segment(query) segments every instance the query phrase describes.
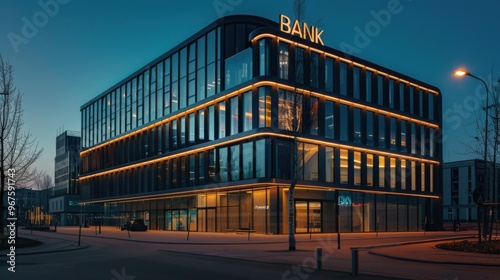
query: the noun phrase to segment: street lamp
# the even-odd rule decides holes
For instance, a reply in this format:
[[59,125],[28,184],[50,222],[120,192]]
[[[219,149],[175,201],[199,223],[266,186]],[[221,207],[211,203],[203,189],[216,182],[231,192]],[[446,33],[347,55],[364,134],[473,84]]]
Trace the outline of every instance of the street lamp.
[[[487,157],[488,135],[488,124],[489,116],[488,112],[489,106],[489,89],[486,82],[482,79],[478,77],[463,69],[459,69],[454,72],[454,75],[460,77],[464,76],[468,76],[473,78],[482,82],[485,87],[486,91],[486,95],[485,118],[485,126],[484,149],[484,161],[486,168],[485,167],[484,185],[484,189],[481,191],[476,185],[476,189],[479,193],[479,197],[484,200],[484,194],[485,189],[489,186],[488,183],[488,170]],[[479,210],[478,212],[478,237],[480,243],[481,241],[480,217]],[[478,205],[478,210],[481,209],[481,204],[485,201],[481,201]],[[495,168],[495,166],[492,167]],[[486,231],[486,226],[485,229]]]

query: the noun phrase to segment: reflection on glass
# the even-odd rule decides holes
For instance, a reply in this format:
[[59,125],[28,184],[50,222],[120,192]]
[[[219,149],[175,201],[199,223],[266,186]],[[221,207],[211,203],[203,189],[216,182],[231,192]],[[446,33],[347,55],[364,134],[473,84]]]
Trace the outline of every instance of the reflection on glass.
[[295,202],[296,224],[296,232],[299,233],[306,233],[308,232],[307,215],[308,214],[307,207],[307,202],[300,201]]
[[266,177],[266,140],[264,139],[260,139],[262,140],[257,140],[255,143],[255,162],[256,160],[255,166],[256,178],[261,178]]
[[208,120],[207,124],[208,130],[208,140],[214,140],[215,138],[215,114],[214,105],[212,105],[208,107]]
[[400,138],[401,136],[401,151],[405,152],[407,151],[406,142],[407,133],[406,128],[407,122],[405,120],[401,120],[400,123],[401,129],[401,133]]
[[348,141],[349,140],[349,136],[348,133],[350,126],[348,115],[348,106],[346,105],[341,104],[339,107],[340,109],[340,140],[344,141]]
[[334,62],[332,58],[327,56],[325,59],[325,90],[329,92],[333,92],[334,78],[333,71],[334,67],[333,69]]
[[302,155],[303,160],[304,170],[304,178],[305,180],[316,181],[318,180],[318,145],[310,144],[303,144],[303,157]]
[[425,163],[421,163],[420,166],[421,164],[421,190],[422,192],[426,191],[426,176],[425,178],[426,171],[426,167]]
[[190,144],[194,144],[195,142],[195,115],[196,114],[192,113],[188,115],[189,121],[189,137],[188,141]]
[[340,183],[343,184],[347,184],[348,182],[348,150],[344,149],[340,149]]
[[362,141],[361,121],[361,109],[357,108],[354,108],[353,111],[353,133],[354,133],[353,137],[354,143],[361,143]]
[[340,62],[340,94],[343,95],[347,95],[347,64],[344,62]]
[[361,153],[359,152],[354,152],[354,185],[361,185]]
[[319,112],[319,102],[318,98],[314,97],[310,97],[310,109],[309,120],[310,130],[310,134],[314,135],[318,135],[319,125],[319,120],[318,116]]
[[247,131],[252,129],[252,102],[252,93],[251,91],[243,94],[243,112],[244,116],[243,121],[243,131]]
[[240,180],[240,149],[239,145],[233,145],[235,146],[231,146],[230,150],[231,164],[231,181],[235,181]]
[[[285,91],[280,89],[279,91],[278,110],[278,128],[290,131],[293,131],[295,125],[296,131],[301,131],[302,123],[302,95],[294,92]],[[293,117],[295,112],[295,118]],[[294,123],[294,119],[296,120]]]
[[373,154],[367,154],[366,156],[367,160],[366,167],[366,180],[367,186],[373,186],[373,169],[374,163]]
[[271,105],[270,88],[268,87],[260,87],[259,90],[259,127],[270,127],[271,123]]
[[319,83],[319,54],[313,51],[311,51],[310,56],[311,54],[310,61],[310,85],[313,87],[318,87]]
[[303,48],[297,47],[295,49],[295,74],[296,82],[302,84],[304,83],[304,70],[305,66],[304,55],[305,51]]
[[353,69],[353,97],[357,99],[361,98],[360,97],[360,68],[356,66],[354,66]]
[[325,168],[326,166],[325,175],[325,181],[328,182],[334,182],[334,148],[330,147],[325,147]]
[[416,170],[416,163],[415,161],[411,161],[411,190],[414,191],[416,190],[416,175],[417,177]]
[[243,179],[248,179],[253,178],[253,166],[254,162],[253,149],[253,142],[249,142],[251,143],[245,143],[242,145],[243,149],[242,156],[243,156],[242,161]]
[[199,129],[198,134],[198,139],[200,140],[204,140],[205,138],[205,111],[206,110],[202,109],[198,111],[198,125]]
[[186,145],[186,123],[185,118],[184,116],[180,118],[180,143],[181,147]]
[[270,47],[271,47],[270,43],[270,39],[264,38],[266,39],[261,39],[259,42],[259,75],[263,76],[265,75],[269,75],[270,61]]
[[383,115],[378,115],[379,127],[379,146],[380,148],[384,148],[386,147],[385,128],[385,116]]
[[379,161],[378,165],[379,169],[378,171],[379,175],[379,187],[385,187],[385,156],[383,156],[379,155],[378,157]]
[[390,187],[391,189],[395,189],[396,187],[396,179],[397,181],[396,174],[396,159],[394,158],[390,158],[390,174],[391,178],[390,183]]
[[325,137],[328,138],[334,138],[334,103],[330,101],[325,101]]
[[366,71],[366,101],[368,102],[372,102],[372,79],[373,73],[370,71]]
[[230,135],[234,135],[238,133],[238,120],[239,116],[238,111],[238,97],[236,96],[230,99],[230,124]]
[[223,101],[219,103],[218,102],[219,108],[219,133],[218,137],[221,138],[226,137],[226,106],[224,101]]
[[225,64],[225,69],[226,73],[225,77],[226,81],[226,88],[229,88],[235,86],[251,79],[252,77],[252,48],[247,48],[247,49],[236,54],[231,57],[226,59]]
[[279,77],[282,79],[288,80],[289,72],[288,67],[289,69],[289,45],[285,43],[281,42],[279,44]]
[[219,182],[227,182],[228,180],[228,156],[227,152],[228,148],[226,147],[222,148],[220,148],[218,149],[219,153]]
[[391,117],[390,120],[390,148],[391,150],[395,150],[397,149],[396,136],[396,119],[393,117]]
[[201,152],[202,153],[198,153],[198,185],[202,185],[206,183],[205,178],[206,178],[205,165],[205,153]]
[[400,175],[399,177],[401,185],[401,189],[404,190],[406,189],[406,161],[405,159],[401,159],[400,170]]

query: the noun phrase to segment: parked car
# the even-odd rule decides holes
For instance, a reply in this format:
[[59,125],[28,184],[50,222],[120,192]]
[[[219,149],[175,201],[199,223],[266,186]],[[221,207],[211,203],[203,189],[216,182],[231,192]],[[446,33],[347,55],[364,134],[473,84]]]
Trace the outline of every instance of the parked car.
[[143,219],[138,219],[132,222],[132,223],[129,221],[121,226],[121,230],[140,231],[147,231],[147,227],[145,224]]

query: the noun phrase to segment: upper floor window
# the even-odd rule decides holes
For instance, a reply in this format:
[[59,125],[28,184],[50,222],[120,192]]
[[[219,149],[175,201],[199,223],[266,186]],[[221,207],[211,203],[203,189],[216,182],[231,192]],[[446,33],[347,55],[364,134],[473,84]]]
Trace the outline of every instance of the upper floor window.
[[227,59],[225,63],[226,68],[226,73],[225,77],[226,83],[226,89],[231,87],[242,83],[251,79],[252,77],[252,48],[247,48],[247,49],[238,53]]
[[281,129],[292,131],[295,129],[297,131],[301,131],[302,123],[302,95],[298,93],[286,91],[279,89],[278,112],[278,128]]
[[318,87],[319,85],[319,54],[313,51],[311,51],[310,66],[310,85],[313,87]]
[[325,59],[325,90],[331,92],[333,92],[334,84],[334,74],[333,76],[334,70],[334,60],[330,57],[327,56]]
[[270,40],[265,38],[259,41],[259,75],[263,76],[265,75],[269,75],[270,61]]
[[295,81],[298,83],[303,84],[304,82],[305,58],[305,51],[303,48],[297,47],[295,49]]
[[281,42],[279,44],[279,77],[282,79],[288,80],[289,78],[289,44]]

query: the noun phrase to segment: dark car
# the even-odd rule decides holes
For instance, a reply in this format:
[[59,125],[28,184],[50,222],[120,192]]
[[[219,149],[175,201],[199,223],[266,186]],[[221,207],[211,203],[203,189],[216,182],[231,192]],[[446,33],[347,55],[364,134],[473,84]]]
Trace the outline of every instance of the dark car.
[[130,221],[126,223],[121,226],[121,230],[140,231],[147,231],[147,227],[145,224],[143,219],[138,219],[131,223]]

